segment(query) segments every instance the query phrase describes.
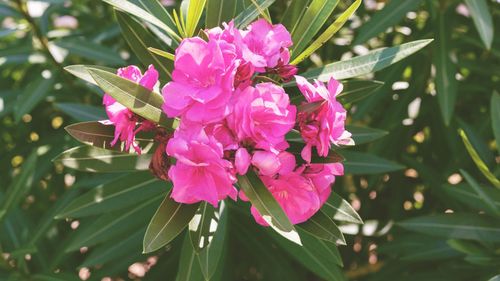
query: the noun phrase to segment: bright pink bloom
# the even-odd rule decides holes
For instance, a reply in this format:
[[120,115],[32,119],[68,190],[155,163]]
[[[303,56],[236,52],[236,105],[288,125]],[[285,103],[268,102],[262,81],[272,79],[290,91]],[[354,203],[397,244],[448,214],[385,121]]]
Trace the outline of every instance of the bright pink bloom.
[[[296,224],[304,222],[314,215],[321,207],[320,199],[316,190],[311,181],[297,172],[293,172],[285,175],[280,175],[276,177],[260,176],[263,182],[285,212],[292,224]],[[257,222],[262,225],[266,226],[268,225],[257,210],[252,205],[251,212]]]
[[340,176],[344,174],[344,169],[342,163],[330,163],[326,164],[313,164],[305,165],[297,170],[301,171],[303,176],[311,180],[317,191],[321,202],[321,205],[324,204],[330,195],[331,191],[331,187],[335,181],[335,176]]
[[[213,136],[218,142],[222,144],[224,151],[229,150],[235,150],[239,148],[238,142],[235,137],[231,131],[225,123],[217,123],[208,125],[204,128],[207,134]],[[187,126],[187,122],[183,121],[183,124]],[[197,124],[192,124],[195,125]]]
[[[104,94],[103,100],[110,123],[115,126],[114,138],[110,145],[114,146],[118,140],[125,143],[125,150],[128,151],[131,145],[138,154],[142,151],[135,142],[135,136],[139,131],[150,130],[156,126],[151,122],[146,120],[142,122],[139,128],[135,129],[139,118],[129,109],[116,101],[114,98],[107,94]],[[158,81],[159,76],[153,65],[150,65],[148,69],[143,75],[138,67],[132,65],[130,66],[118,69],[117,74],[119,76],[140,84],[151,91]]]
[[223,159],[223,147],[214,137],[206,134],[203,128],[195,126],[182,126],[175,133],[174,138],[169,140],[166,150],[168,155],[174,157],[177,161],[175,165],[170,168],[168,175],[173,182],[172,197],[176,202],[189,204],[202,201],[206,201],[216,207],[219,201],[229,197],[236,199],[237,195],[237,190],[233,185],[237,179],[230,173],[233,168],[230,161]]
[[311,148],[315,146],[319,156],[327,157],[332,142],[335,145],[352,145],[355,143],[351,138],[351,133],[345,130],[346,111],[342,105],[336,100],[336,96],[341,92],[343,87],[341,83],[332,78],[328,83],[328,88],[321,82],[316,80],[313,84],[309,83],[304,77],[299,76],[295,76],[299,90],[302,92],[308,103],[323,102],[314,112],[299,112],[298,117],[298,121],[301,134],[306,144],[301,154],[304,160],[311,162]]
[[235,166],[238,174],[242,175],[246,174],[251,163],[251,157],[247,150],[244,148],[240,148],[236,151],[235,156]]
[[174,70],[172,74],[172,81],[165,85],[162,90],[165,101],[163,108],[164,112],[170,117],[176,117],[180,116],[188,121],[205,124],[217,122],[223,119],[229,112],[228,103],[234,89],[234,78],[239,61],[235,60],[236,56],[235,46],[222,40],[210,40],[207,42],[198,37],[184,39],[176,50],[174,66]]
[[260,174],[266,176],[271,176],[277,173],[280,169],[281,165],[278,157],[275,153],[267,151],[261,151],[259,150],[254,152],[252,158],[251,162],[254,167],[258,168]]
[[254,146],[259,149],[277,151],[286,149],[288,145],[285,140],[285,135],[295,126],[296,107],[290,104],[289,98],[283,88],[271,83],[261,83],[253,87],[249,86],[244,90],[237,90],[232,99],[233,113],[227,117],[227,124],[241,143],[247,143]]
[[281,64],[288,64],[290,59],[290,54],[288,49],[292,44],[291,35],[282,24],[272,25],[264,19],[259,19],[248,26],[247,30],[241,32],[243,40],[242,53],[244,60],[252,63],[260,73],[266,68],[275,68],[281,61]]

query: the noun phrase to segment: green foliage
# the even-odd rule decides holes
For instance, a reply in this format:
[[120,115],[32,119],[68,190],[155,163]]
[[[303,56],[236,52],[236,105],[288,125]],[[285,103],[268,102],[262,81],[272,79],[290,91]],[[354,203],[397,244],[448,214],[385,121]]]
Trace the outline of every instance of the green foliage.
[[[498,93],[500,53],[495,28],[500,12],[497,2],[482,0],[404,1],[227,0],[185,1],[166,8],[158,0],[40,1],[48,7],[37,17],[24,0],[0,1],[0,176],[0,280],[78,280],[79,269],[85,267],[91,272],[90,281],[106,277],[151,280],[470,280],[499,281],[500,209],[498,150],[500,146],[500,97]],[[346,176],[337,178],[328,201],[310,221],[293,226],[255,174],[240,179],[239,186],[273,228],[265,228],[255,224],[246,201],[222,201],[217,208],[207,204],[183,205],[170,200],[170,184],[154,179],[148,170],[153,151],[151,135],[141,134],[137,140],[147,147],[142,155],[129,154],[122,145],[110,147],[114,131],[99,121],[106,118],[101,99],[104,91],[143,117],[171,128],[173,121],[161,114],[162,95],[115,76],[116,68],[133,63],[143,68],[153,62],[163,84],[170,80],[175,50],[182,38],[198,34],[200,29],[217,26],[234,18],[236,27],[245,26],[259,17],[280,21],[294,34],[293,61],[306,78],[328,81],[332,76],[344,82],[344,92],[337,99],[349,109],[348,128],[358,146],[351,148],[333,148],[326,159],[313,154],[313,162],[344,162]],[[298,155],[304,143],[295,130],[286,137]],[[64,15],[76,18],[78,26],[58,26],[55,20]],[[133,263],[145,265],[147,273],[143,278],[128,270]],[[300,106],[303,98],[291,87],[286,88],[295,104]]]

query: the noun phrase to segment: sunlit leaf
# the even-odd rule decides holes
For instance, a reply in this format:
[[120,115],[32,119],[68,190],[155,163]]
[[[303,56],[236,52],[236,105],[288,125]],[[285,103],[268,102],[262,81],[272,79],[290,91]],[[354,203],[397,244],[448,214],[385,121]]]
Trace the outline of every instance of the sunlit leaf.
[[235,27],[242,28],[246,27],[248,25],[257,18],[262,10],[266,9],[272,4],[276,1],[274,0],[255,0],[255,4],[250,5],[243,11],[238,15],[236,17],[234,20]]
[[187,11],[186,20],[186,32],[188,37],[190,37],[194,35],[204,9],[207,0],[189,0],[188,13]]
[[339,221],[346,222],[350,222],[358,224],[364,224],[360,216],[348,202],[337,194],[332,192],[329,198],[322,207],[321,211],[329,217]]
[[492,44],[494,35],[494,26],[491,14],[490,14],[487,1],[485,0],[464,0],[468,7],[472,18],[479,34],[485,46],[488,50],[491,49]]

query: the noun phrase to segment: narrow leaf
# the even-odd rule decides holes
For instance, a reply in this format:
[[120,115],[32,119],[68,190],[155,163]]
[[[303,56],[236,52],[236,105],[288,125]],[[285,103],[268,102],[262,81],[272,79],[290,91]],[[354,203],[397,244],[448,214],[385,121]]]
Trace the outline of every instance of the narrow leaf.
[[298,244],[300,244],[300,238],[294,227],[291,223],[283,210],[276,200],[257,175],[252,171],[248,171],[246,175],[238,177],[238,182],[241,188],[252,204],[259,212],[267,223],[271,225],[271,227],[277,231],[282,235],[286,235],[285,237]]
[[229,22],[232,18],[233,20],[236,10],[237,1],[233,0],[207,0],[206,9],[206,19],[205,17],[206,23],[205,22],[206,28],[211,28],[221,26],[223,22]]
[[53,88],[55,81],[54,73],[48,72],[50,75],[50,77],[44,77],[41,75],[32,82],[26,87],[18,98],[15,106],[14,117],[18,123],[24,115],[30,113],[40,101],[44,99],[46,96]]
[[301,228],[314,236],[318,238],[335,244],[346,245],[345,238],[340,230],[330,217],[320,210],[315,215],[310,218],[305,222],[298,225]]
[[148,47],[147,49],[152,53],[157,54],[155,55],[161,56],[170,60],[173,61],[175,60],[175,55],[152,47]]
[[491,98],[491,104],[490,106],[493,131],[496,141],[497,151],[500,152],[500,95],[498,92],[494,92]]
[[361,100],[371,95],[381,87],[385,84],[379,81],[361,80],[351,80],[344,83],[344,90],[336,97],[340,102],[344,104],[353,103]]
[[151,155],[147,154],[140,155],[116,152],[91,146],[79,146],[68,150],[62,153],[53,160],[53,162],[61,164],[69,168],[89,172],[132,172],[142,170],[148,170],[151,159]]
[[133,51],[145,67],[152,65],[159,71],[160,79],[166,79],[167,77],[171,77],[171,72],[173,68],[173,64],[171,60],[162,59],[162,58],[154,55],[147,50],[151,47],[158,49],[162,48],[156,41],[155,39],[144,26],[126,14],[115,10],[116,16],[124,37]]
[[192,37],[194,35],[205,6],[207,0],[189,0],[189,3],[186,24],[186,32],[188,37]]
[[365,127],[355,126],[351,125],[347,125],[346,130],[350,132],[354,141],[356,145],[358,145],[371,142],[383,137],[387,135],[388,133],[389,132],[383,130]]
[[139,173],[133,173],[99,185],[75,199],[67,206],[57,214],[56,219],[67,218],[77,218],[99,214],[103,214],[117,210],[123,209],[150,198],[163,194],[167,189],[168,185],[164,182],[156,179],[148,172],[143,172]]
[[390,1],[382,10],[378,12],[367,22],[365,22],[359,30],[359,32],[356,38],[353,43],[353,45],[357,45],[361,44],[365,42],[369,39],[376,36],[399,23],[403,19],[407,13],[416,9],[420,4],[422,0],[414,0],[410,1]]
[[285,11],[282,17],[281,22],[291,34],[294,33],[295,28],[296,28],[304,14],[307,9],[308,4],[311,0],[293,0],[295,1],[291,1],[289,5]]
[[190,242],[189,234],[185,235],[185,236],[181,251],[181,254],[179,262],[179,269],[177,270],[177,274],[176,281],[200,281],[204,280],[200,266],[198,260],[197,255]]
[[496,177],[489,169],[487,165],[485,163],[481,158],[470,142],[467,136],[464,131],[460,128],[459,133],[469,154],[478,168],[483,174],[495,187],[500,189],[500,182]]
[[492,198],[491,199],[488,195],[474,178],[464,170],[460,170],[461,173],[469,184],[475,191],[478,195],[479,197],[492,212],[500,216],[500,209],[495,203]]
[[77,103],[55,103],[55,107],[71,117],[77,121],[94,121],[107,119],[105,111],[103,107],[99,107],[88,105]]
[[[320,68],[310,70],[302,74],[302,76],[308,79],[317,79],[323,82],[327,82],[332,77],[338,80],[341,80],[355,77],[375,72],[387,67],[411,55],[432,42],[432,39],[428,39],[424,40],[420,40],[407,43],[397,46],[388,48],[384,48],[372,51],[365,55],[359,56],[348,60],[332,63]],[[295,85],[294,81],[285,84],[286,86]]]
[[342,151],[341,153],[345,158],[344,167],[345,173],[358,174],[374,174],[390,172],[400,170],[404,168],[404,166],[371,154],[359,152],[347,151]]
[[477,30],[486,48],[486,49],[490,50],[492,45],[494,34],[494,26],[491,14],[490,14],[487,2],[486,0],[465,0]]
[[[175,202],[174,200],[170,198],[170,194],[168,194],[157,210],[150,222],[146,231],[143,242],[143,252],[146,253],[152,252],[161,248],[170,242],[181,233],[183,229],[187,226],[195,214],[200,204],[183,204]],[[192,247],[188,237],[187,242],[188,244],[191,249]]]
[[158,93],[151,91],[136,83],[113,74],[99,69],[89,67],[87,69],[99,86],[108,94],[120,103],[139,115],[153,122],[162,124],[166,127],[170,127],[171,123],[163,112],[161,108],[163,104],[163,97]]
[[239,28],[243,28],[250,24],[252,22],[258,17],[260,13],[259,11],[261,11],[268,8],[269,6],[275,2],[275,0],[255,0],[256,5],[255,3],[249,6],[237,16],[234,20],[235,27]]
[[62,40],[54,41],[54,44],[63,49],[67,50],[71,54],[84,58],[95,61],[115,65],[124,65],[125,61],[120,57],[119,52],[116,51],[95,43],[89,40],[71,39]]
[[332,192],[329,199],[325,203],[322,208],[321,211],[331,218],[338,221],[355,223],[358,224],[364,224],[361,218],[351,205],[344,199],[337,194]]

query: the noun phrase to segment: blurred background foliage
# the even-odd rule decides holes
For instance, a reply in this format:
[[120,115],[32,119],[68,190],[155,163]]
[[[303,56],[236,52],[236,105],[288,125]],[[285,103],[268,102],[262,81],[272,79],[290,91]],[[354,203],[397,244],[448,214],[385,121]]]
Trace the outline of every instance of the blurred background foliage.
[[[371,152],[404,165],[401,171],[378,175],[347,175],[337,180],[333,190],[347,199],[363,218],[364,226],[344,224],[340,227],[346,235],[347,245],[339,247],[347,280],[500,280],[500,191],[499,187],[500,95],[494,91],[500,89],[500,28],[494,28],[500,16],[500,2],[489,0],[365,0],[356,13],[334,38],[300,65],[301,70],[364,54],[373,49],[393,46],[420,39],[435,38],[430,47],[370,77],[386,83],[366,99],[349,106],[350,123],[388,131],[387,135],[373,143],[359,146],[357,150]],[[102,187],[118,189],[132,178],[114,174],[95,175],[68,170],[50,160],[76,143],[64,130],[65,126],[78,121],[100,120],[105,114],[101,105],[102,91],[94,86],[78,80],[62,69],[65,65],[94,64],[112,67],[141,63],[133,54],[122,36],[112,8],[102,1],[78,0],[9,1],[1,0],[0,6],[0,203],[0,280],[173,280],[180,265],[182,236],[164,251],[147,256],[141,254],[141,242],[145,227],[164,191],[156,191],[135,199],[142,191],[108,202],[109,209],[89,205],[73,220],[54,220],[54,216],[63,213],[74,198],[89,191],[95,196]],[[324,265],[301,260],[293,249],[278,248],[273,236],[235,208],[228,219],[233,223],[226,238],[229,243],[215,276],[221,280],[335,280],[318,272],[315,268]],[[281,19],[289,1],[278,0],[268,9],[276,23]],[[329,23],[352,3],[342,0]],[[181,3],[173,1],[161,1],[169,10]],[[294,0],[306,6],[307,0]]]

